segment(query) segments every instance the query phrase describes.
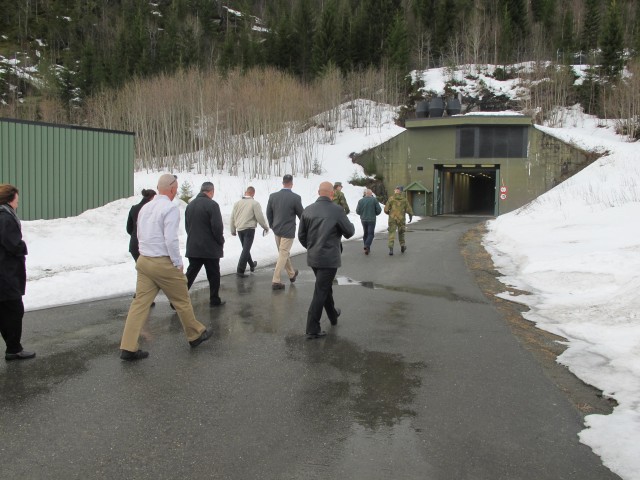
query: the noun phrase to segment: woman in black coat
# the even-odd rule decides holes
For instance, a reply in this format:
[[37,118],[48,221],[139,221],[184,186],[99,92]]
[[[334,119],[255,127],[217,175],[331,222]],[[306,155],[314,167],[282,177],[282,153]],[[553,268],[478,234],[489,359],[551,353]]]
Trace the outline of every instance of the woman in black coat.
[[22,239],[21,225],[16,213],[19,199],[19,191],[15,186],[8,184],[0,184],[0,332],[6,344],[5,359],[8,361],[34,358],[37,354],[23,350],[21,345],[22,321],[24,314],[24,308],[22,297],[25,293],[26,283],[26,262],[27,248],[25,243]]
[[141,208],[155,197],[156,193],[153,189],[143,189],[141,193],[143,197],[139,203],[131,207],[127,220],[126,231],[130,236],[129,251],[136,262],[140,254],[139,251],[139,245],[137,235],[137,219]]

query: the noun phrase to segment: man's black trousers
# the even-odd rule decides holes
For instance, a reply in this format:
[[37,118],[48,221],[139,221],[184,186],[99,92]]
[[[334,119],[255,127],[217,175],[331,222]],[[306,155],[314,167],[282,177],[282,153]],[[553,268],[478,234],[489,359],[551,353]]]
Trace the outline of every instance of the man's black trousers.
[[219,259],[207,258],[195,258],[189,257],[189,265],[186,272],[189,290],[190,289],[202,267],[204,265],[210,288],[210,304],[219,304],[221,300],[219,296],[220,280],[220,270]]
[[313,334],[321,332],[320,324],[323,308],[326,312],[330,320],[337,321],[337,313],[334,304],[332,285],[337,272],[337,268],[318,268],[312,267],[316,278],[314,293],[308,312],[306,331],[307,334]]
[[0,332],[6,344],[6,353],[11,354],[20,353],[23,349],[20,342],[22,331],[22,322],[24,314],[24,307],[22,299],[13,299],[0,301]]

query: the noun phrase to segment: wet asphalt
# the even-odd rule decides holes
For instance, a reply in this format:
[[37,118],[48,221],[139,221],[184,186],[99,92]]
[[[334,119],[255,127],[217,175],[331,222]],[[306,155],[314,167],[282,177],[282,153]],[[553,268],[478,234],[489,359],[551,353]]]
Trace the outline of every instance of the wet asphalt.
[[228,303],[221,308],[209,308],[207,282],[194,285],[192,298],[197,318],[213,330],[213,338],[194,349],[189,348],[178,320],[162,294],[148,321],[143,345],[151,357],[133,364],[118,360],[119,341],[130,300],[129,296],[26,313],[22,343],[39,354],[35,360],[0,364],[0,466],[2,478],[55,479],[96,478],[121,479],[424,479],[430,480],[563,479],[617,479],[586,446],[579,443],[577,433],[583,429],[582,416],[546,375],[531,353],[523,348],[474,282],[459,251],[458,238],[483,218],[440,216],[409,225],[406,254],[387,255],[387,235],[377,234],[370,256],[363,256],[361,240],[344,243],[343,263],[333,294],[342,312],[338,325],[332,328],[324,315],[322,323],[329,336],[316,340],[304,339],[306,315],[315,280],[303,254],[292,259],[300,277],[282,291],[271,291],[272,266],[261,266],[247,279],[224,275],[220,294]]

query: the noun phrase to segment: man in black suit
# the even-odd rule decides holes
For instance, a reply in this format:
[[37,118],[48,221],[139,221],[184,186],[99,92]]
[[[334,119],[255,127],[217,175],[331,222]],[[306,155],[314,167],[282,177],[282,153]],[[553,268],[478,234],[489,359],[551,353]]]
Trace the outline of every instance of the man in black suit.
[[270,227],[274,232],[276,244],[278,249],[278,257],[272,280],[272,289],[277,290],[284,289],[285,285],[281,282],[280,277],[283,267],[286,271],[291,283],[295,282],[299,270],[295,270],[290,258],[290,253],[296,233],[296,217],[300,218],[302,214],[303,208],[300,196],[292,192],[293,180],[292,175],[288,174],[283,177],[283,188],[279,191],[271,194],[268,201],[267,208],[267,219]]
[[320,320],[324,308],[332,325],[336,325],[341,312],[340,309],[335,308],[332,289],[332,284],[338,269],[341,265],[341,237],[348,239],[355,234],[355,227],[348,219],[344,209],[339,205],[332,203],[334,195],[333,187],[330,182],[321,182],[318,192],[319,197],[315,202],[304,209],[301,219],[298,234],[298,239],[307,250],[307,264],[313,269],[316,279],[313,297],[308,312],[306,331],[306,339],[315,339],[325,336],[327,332],[321,331]]
[[140,255],[139,250],[139,244],[137,236],[137,219],[140,211],[143,206],[154,198],[156,194],[155,190],[151,189],[143,189],[141,193],[143,197],[139,203],[131,207],[128,217],[126,227],[126,231],[130,236],[129,251],[136,262]]
[[189,289],[192,285],[203,265],[210,285],[210,306],[217,307],[226,303],[219,297],[220,279],[220,260],[223,256],[223,250],[224,242],[222,217],[218,203],[213,200],[214,186],[211,182],[203,182],[200,192],[188,205],[185,212],[185,225],[187,234],[186,253],[189,263],[186,274]]

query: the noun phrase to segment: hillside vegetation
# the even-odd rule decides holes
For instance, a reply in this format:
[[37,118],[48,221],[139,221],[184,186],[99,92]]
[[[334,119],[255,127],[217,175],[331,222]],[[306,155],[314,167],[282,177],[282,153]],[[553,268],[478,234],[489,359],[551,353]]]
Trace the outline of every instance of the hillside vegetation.
[[[285,157],[292,147],[293,133],[307,130],[315,115],[337,109],[341,104],[361,98],[401,106],[398,122],[413,115],[415,101],[431,95],[461,95],[468,109],[515,109],[531,114],[539,123],[553,119],[555,107],[580,103],[588,113],[619,120],[619,130],[631,139],[639,138],[640,2],[633,0],[311,0],[228,1],[202,0],[119,0],[100,2],[73,0],[0,0],[0,116],[136,131],[139,167],[156,167],[178,161],[179,154],[206,151],[209,166],[233,165],[242,154],[259,162]],[[477,65],[483,65],[495,80],[518,79],[524,90],[518,98],[507,98],[485,87],[471,94],[464,90],[465,80],[477,80]],[[407,72],[442,66],[452,71],[444,92],[432,92],[418,81],[410,81]],[[313,169],[312,160],[302,160],[302,171]],[[452,73],[461,65],[468,79]]]

